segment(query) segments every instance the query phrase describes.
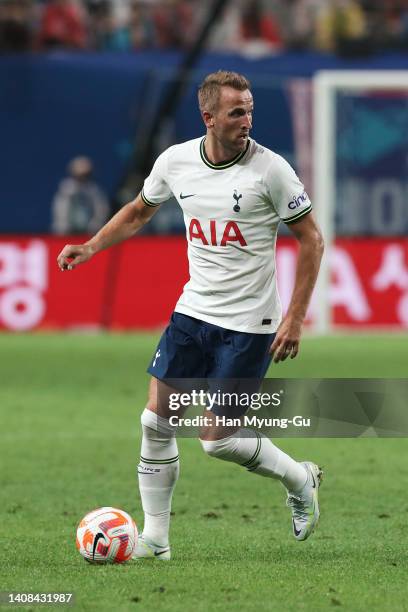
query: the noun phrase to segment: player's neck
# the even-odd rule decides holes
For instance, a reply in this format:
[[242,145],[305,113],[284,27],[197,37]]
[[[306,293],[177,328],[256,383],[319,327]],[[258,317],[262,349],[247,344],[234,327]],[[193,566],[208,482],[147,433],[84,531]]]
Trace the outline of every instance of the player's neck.
[[226,149],[219,141],[210,134],[207,133],[204,143],[204,150],[206,158],[213,164],[219,164],[225,162],[231,161],[241,153],[240,151],[235,151],[235,152],[230,149]]

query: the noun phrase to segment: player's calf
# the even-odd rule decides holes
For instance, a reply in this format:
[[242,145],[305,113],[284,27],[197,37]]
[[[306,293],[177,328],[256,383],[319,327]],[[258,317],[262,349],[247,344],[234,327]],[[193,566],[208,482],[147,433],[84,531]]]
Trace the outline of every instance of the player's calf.
[[170,427],[169,421],[149,410],[145,409],[142,414],[141,419],[143,433],[140,460],[138,468],[139,487],[145,518],[142,542],[143,538],[159,547],[168,547],[169,527],[172,495],[178,478],[179,470],[179,461],[177,445],[174,433],[174,428]]
[[274,445],[270,439],[253,429],[241,428],[234,434],[218,440],[201,440],[202,447],[208,455],[227,461],[234,462],[244,467],[249,471],[267,477],[278,479],[288,490],[299,490],[306,483],[306,473],[305,468]]

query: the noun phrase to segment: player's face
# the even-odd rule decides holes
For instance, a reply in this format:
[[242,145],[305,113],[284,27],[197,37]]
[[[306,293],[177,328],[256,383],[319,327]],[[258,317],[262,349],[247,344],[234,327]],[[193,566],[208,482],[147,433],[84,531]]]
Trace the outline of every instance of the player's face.
[[229,87],[222,87],[218,106],[216,110],[211,116],[211,121],[210,125],[213,135],[226,151],[236,154],[244,150],[247,145],[249,133],[252,127],[253,105],[253,98],[251,92],[247,90],[241,92]]

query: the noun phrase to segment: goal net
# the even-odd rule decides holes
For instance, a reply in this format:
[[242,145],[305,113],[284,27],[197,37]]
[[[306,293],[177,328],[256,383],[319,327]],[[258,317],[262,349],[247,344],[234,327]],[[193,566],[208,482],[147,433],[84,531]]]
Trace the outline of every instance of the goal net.
[[[314,297],[314,330],[320,333],[328,333],[337,325],[351,321],[362,326],[408,326],[408,270],[407,251],[403,243],[408,231],[408,71],[322,71],[315,76],[313,84],[313,107],[314,111],[313,134],[313,198],[317,217],[325,237],[326,251]],[[347,263],[337,246],[342,240],[356,258],[362,259],[347,277]],[[391,298],[386,291],[394,291],[395,303],[393,312],[380,314],[382,298],[387,304]],[[334,274],[343,274],[341,282],[336,284]],[[375,289],[383,294],[376,296]]]

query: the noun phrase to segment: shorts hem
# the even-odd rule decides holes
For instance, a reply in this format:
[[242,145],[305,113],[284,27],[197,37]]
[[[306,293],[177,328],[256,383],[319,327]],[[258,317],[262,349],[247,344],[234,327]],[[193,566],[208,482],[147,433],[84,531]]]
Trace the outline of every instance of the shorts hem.
[[205,314],[195,312],[187,307],[181,305],[179,306],[176,305],[174,312],[188,316],[200,321],[206,322],[226,330],[234,331],[243,333],[268,335],[276,333],[276,332],[282,319],[272,321],[271,325],[257,326],[249,328],[247,326],[239,326],[241,325],[233,326],[229,325],[227,321],[221,321],[215,317],[212,317]]

